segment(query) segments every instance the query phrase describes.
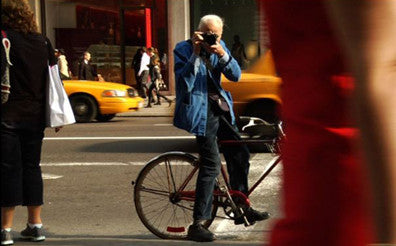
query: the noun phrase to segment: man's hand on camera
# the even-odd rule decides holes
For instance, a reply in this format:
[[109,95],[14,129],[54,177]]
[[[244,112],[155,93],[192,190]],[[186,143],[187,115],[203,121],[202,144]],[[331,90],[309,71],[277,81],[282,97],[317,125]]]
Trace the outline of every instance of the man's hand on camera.
[[225,50],[223,48],[220,44],[218,40],[217,40],[215,44],[211,45],[207,44],[204,40],[203,36],[201,36],[205,33],[198,31],[196,31],[191,39],[193,44],[193,50],[196,55],[199,56],[202,48],[206,50],[207,52],[215,54],[219,57],[221,57],[225,54]]
[[225,51],[219,42],[217,40],[216,44],[213,45],[208,47],[209,48],[209,52],[216,54],[219,58],[223,56],[225,53]]
[[203,43],[203,38],[202,36],[203,32],[196,31],[193,36],[191,40],[192,40],[193,46],[193,51],[195,55],[199,56],[201,49],[201,47]]

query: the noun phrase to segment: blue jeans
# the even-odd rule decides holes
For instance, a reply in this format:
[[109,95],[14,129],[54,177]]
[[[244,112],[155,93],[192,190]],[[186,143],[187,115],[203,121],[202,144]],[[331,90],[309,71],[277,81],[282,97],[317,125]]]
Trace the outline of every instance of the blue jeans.
[[[236,126],[231,126],[230,123],[223,121],[230,117],[225,114],[223,118],[209,101],[208,107],[206,131],[206,135],[196,137],[199,149],[200,165],[196,186],[196,196],[193,215],[194,220],[206,220],[211,218],[211,212],[215,179],[220,174],[221,160],[217,140],[239,140],[240,136]],[[227,169],[229,176],[231,188],[242,192],[246,194],[248,191],[248,183],[249,161],[250,155],[247,146],[243,145],[228,146],[222,146],[222,151],[227,164]]]

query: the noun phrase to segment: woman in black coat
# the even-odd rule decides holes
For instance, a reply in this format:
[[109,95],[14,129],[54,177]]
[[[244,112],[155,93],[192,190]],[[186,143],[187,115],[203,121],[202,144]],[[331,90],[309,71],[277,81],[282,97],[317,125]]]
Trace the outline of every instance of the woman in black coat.
[[[2,0],[1,19],[4,32],[11,44],[9,56],[12,65],[9,69],[10,84],[11,88],[8,100],[1,105],[1,161],[0,165],[1,181],[1,196],[0,200],[2,221],[1,238],[1,245],[13,245],[11,230],[16,206],[20,205],[27,206],[28,216],[26,229],[21,232],[21,236],[35,241],[41,241],[46,240],[42,230],[41,209],[43,202],[43,183],[40,164],[42,141],[44,136],[45,122],[46,89],[47,85],[48,65],[56,65],[56,60],[53,49],[48,39],[39,34],[33,14],[25,0]],[[3,54],[1,59],[5,59]]]

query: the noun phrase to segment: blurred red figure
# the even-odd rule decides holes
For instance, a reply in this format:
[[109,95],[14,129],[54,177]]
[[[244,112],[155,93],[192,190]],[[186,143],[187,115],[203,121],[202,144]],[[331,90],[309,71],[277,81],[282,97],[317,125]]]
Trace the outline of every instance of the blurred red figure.
[[345,67],[344,60],[336,39],[327,20],[326,10],[322,0],[264,0],[263,2],[268,20],[272,50],[277,70],[283,81],[282,95],[283,101],[282,117],[285,123],[287,138],[282,149],[284,170],[284,194],[283,201],[284,218],[277,222],[272,233],[270,246],[299,246],[343,246],[366,245],[373,240],[372,224],[371,220],[368,189],[366,185],[367,173],[354,145],[356,138],[354,125],[350,117],[350,92],[353,87],[352,81],[343,76],[348,72]]

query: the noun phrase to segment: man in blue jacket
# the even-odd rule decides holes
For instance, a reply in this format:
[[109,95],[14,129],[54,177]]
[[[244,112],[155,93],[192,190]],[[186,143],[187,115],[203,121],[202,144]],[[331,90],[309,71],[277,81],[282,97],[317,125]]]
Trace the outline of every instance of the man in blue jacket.
[[[225,75],[230,81],[238,82],[241,76],[241,70],[237,62],[231,55],[221,38],[223,30],[223,20],[217,15],[207,15],[201,18],[198,28],[191,39],[177,44],[174,50],[175,64],[174,68],[176,81],[176,104],[174,120],[174,125],[196,135],[196,139],[199,147],[200,167],[196,187],[196,197],[193,215],[194,223],[188,228],[188,237],[195,241],[214,241],[215,235],[203,226],[204,222],[211,218],[212,196],[216,178],[220,171],[221,161],[217,143],[217,139],[240,139],[235,123],[235,118],[232,108],[232,99],[230,93],[225,91],[221,86],[221,74]],[[230,185],[233,190],[238,190],[246,194],[248,190],[249,153],[245,145],[223,147],[223,153],[225,158],[230,179]],[[259,212],[249,207],[243,209],[250,223],[268,218],[269,214],[265,212]],[[243,224],[243,218],[235,219],[235,224]]]

